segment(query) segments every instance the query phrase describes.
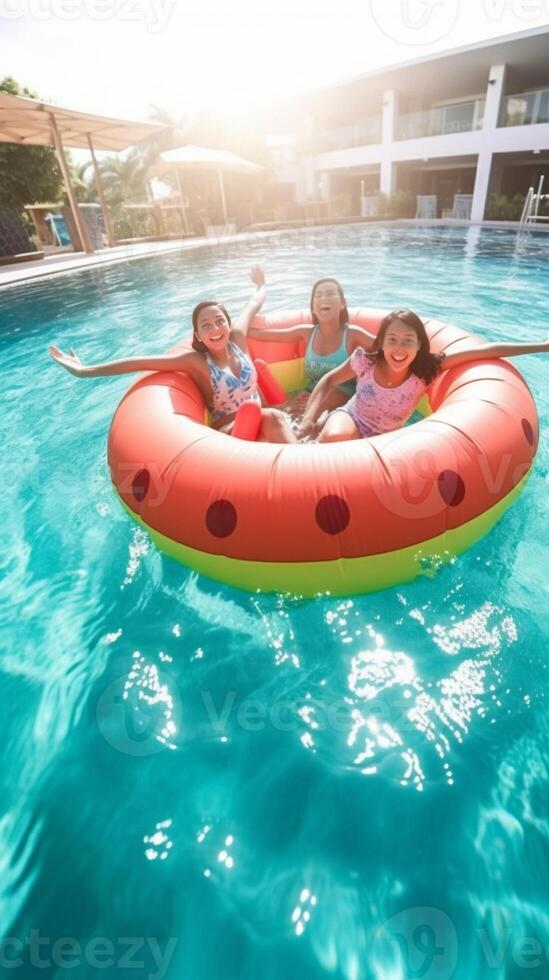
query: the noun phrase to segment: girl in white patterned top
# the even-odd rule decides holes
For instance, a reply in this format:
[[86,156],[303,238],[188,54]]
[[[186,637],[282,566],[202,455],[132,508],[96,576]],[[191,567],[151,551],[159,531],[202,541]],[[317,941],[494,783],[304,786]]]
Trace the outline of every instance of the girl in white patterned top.
[[[252,297],[234,325],[224,305],[212,300],[203,301],[196,306],[192,315],[193,334],[192,351],[158,356],[143,356],[87,366],[82,363],[73,349],[67,354],[52,345],[48,350],[53,359],[76,377],[95,377],[122,374],[137,371],[182,371],[189,375],[200,390],[211,413],[214,427],[229,434],[232,430],[237,409],[245,402],[255,402],[259,408],[262,404],[257,385],[257,372],[248,354],[247,333],[252,321],[263,304],[265,296],[265,279],[263,271],[258,265],[251,270],[250,277],[256,288]],[[258,440],[281,443],[298,441],[286,417],[278,409],[261,407],[261,424]]]

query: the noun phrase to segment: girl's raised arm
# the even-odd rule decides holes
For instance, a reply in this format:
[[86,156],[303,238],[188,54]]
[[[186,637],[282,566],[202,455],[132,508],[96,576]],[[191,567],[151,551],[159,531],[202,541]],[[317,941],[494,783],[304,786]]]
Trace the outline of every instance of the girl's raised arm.
[[231,333],[237,342],[245,341],[250,326],[254,318],[264,303],[266,292],[264,271],[261,266],[257,265],[252,267],[250,274],[251,281],[255,284],[256,288],[250,300],[235,322],[231,329]]
[[444,370],[479,360],[486,359],[518,356],[533,353],[549,352],[549,341],[538,343],[491,343],[463,349],[452,354],[445,355],[441,366]]
[[196,373],[192,370],[198,366],[198,355],[193,352],[178,353],[158,356],[152,356],[144,355],[139,357],[116,360],[95,365],[84,365],[74,350],[70,348],[67,354],[52,344],[49,349],[50,357],[76,377],[97,377],[110,376],[143,371],[186,371],[190,373]]

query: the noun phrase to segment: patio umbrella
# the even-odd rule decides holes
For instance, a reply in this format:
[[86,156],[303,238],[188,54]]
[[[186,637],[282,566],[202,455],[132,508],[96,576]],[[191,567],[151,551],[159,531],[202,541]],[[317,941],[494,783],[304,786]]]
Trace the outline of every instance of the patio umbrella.
[[180,176],[181,172],[187,170],[211,170],[217,172],[224,223],[227,224],[227,212],[223,176],[225,172],[255,174],[263,170],[263,167],[244,159],[229,151],[208,148],[191,145],[165,151],[159,155],[159,159],[149,170],[149,177],[161,177],[175,170],[177,174],[179,190],[182,198]]
[[26,97],[0,92],[0,143],[37,146],[53,146],[58,160],[74,220],[84,251],[89,254],[93,251],[86,228],[79,210],[63,147],[87,148],[91,154],[98,195],[110,244],[114,241],[94,149],[119,151],[166,130],[166,126],[148,122],[137,122],[92,114],[62,107]]

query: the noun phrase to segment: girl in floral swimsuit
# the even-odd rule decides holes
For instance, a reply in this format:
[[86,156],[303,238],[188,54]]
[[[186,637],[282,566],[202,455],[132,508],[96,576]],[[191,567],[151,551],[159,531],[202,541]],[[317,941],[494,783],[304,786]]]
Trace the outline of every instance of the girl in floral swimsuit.
[[[87,366],[82,363],[74,350],[64,353],[53,345],[48,351],[54,360],[76,377],[95,377],[123,374],[136,371],[182,371],[188,374],[200,390],[211,413],[214,427],[230,434],[239,407],[245,402],[254,402],[261,406],[256,370],[248,354],[247,339],[248,328],[265,300],[265,277],[262,269],[257,266],[252,269],[250,276],[257,289],[234,325],[224,306],[212,300],[203,301],[196,306],[192,315],[193,334],[192,351],[158,356],[143,356]],[[258,440],[283,443],[298,441],[282,411],[271,408],[261,408],[261,426]]]
[[317,404],[322,404],[331,388],[356,376],[357,380],[356,394],[344,405],[330,414],[317,440],[323,443],[368,437],[399,428],[409,419],[426,388],[441,371],[477,360],[549,351],[549,343],[529,344],[508,344],[502,343],[484,344],[462,349],[448,355],[431,353],[425,326],[419,317],[410,310],[396,310],[384,317],[370,353],[358,347],[345,364],[326,375],[318,383],[312,395],[309,409],[313,415]]

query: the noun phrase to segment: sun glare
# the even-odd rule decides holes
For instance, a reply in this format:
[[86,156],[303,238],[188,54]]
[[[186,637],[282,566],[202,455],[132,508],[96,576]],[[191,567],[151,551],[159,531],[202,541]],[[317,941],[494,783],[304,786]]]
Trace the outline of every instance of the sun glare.
[[[63,104],[74,102],[83,110],[146,119],[155,105],[178,117],[209,108],[232,114],[303,93],[387,65],[510,31],[530,28],[549,19],[545,8],[522,19],[513,14],[513,3],[501,4],[495,19],[494,5],[485,0],[450,0],[429,6],[418,0],[405,4],[398,0],[346,0],[342,4],[296,0],[292,4],[270,0],[237,0],[233,3],[162,0],[120,5],[113,0],[111,16],[92,16],[93,4],[107,0],[10,0],[15,13],[1,23],[0,48],[4,72],[35,88],[42,97]],[[56,13],[66,3],[71,5],[71,18]],[[416,30],[428,13],[432,9],[428,29]],[[475,28],[470,17],[475,8]],[[64,57],[51,57],[58,50]]]

